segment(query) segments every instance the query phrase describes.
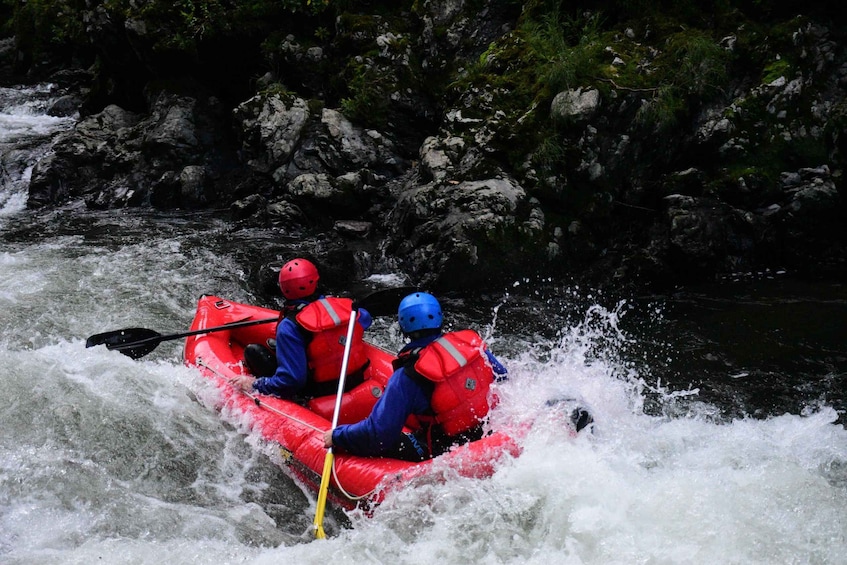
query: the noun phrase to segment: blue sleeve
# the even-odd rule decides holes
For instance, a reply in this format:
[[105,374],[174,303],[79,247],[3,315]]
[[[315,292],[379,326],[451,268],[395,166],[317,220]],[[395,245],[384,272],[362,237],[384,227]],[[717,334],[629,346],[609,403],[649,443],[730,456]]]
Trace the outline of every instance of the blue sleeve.
[[301,334],[295,323],[288,319],[284,319],[278,324],[276,336],[276,348],[277,370],[273,376],[254,380],[253,388],[260,393],[285,397],[291,397],[300,391],[306,386],[308,370],[306,352],[306,345]]
[[507,370],[503,364],[486,348],[485,352],[489,362],[496,376],[495,380],[498,382],[508,379]]
[[364,330],[367,330],[372,324],[373,320],[371,315],[365,308],[361,308],[357,310],[358,314],[357,320]]
[[419,385],[407,376],[401,367],[390,378],[383,394],[377,402],[368,418],[354,424],[337,426],[332,435],[333,445],[353,454],[367,456],[379,455],[395,446],[399,440],[404,425],[409,415],[422,413],[428,409],[430,404],[424,392]]

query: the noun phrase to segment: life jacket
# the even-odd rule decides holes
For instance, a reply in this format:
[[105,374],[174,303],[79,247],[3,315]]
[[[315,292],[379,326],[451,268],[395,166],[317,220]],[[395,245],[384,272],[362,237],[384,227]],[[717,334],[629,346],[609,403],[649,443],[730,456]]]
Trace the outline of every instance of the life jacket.
[[478,427],[489,411],[489,394],[491,385],[494,381],[494,373],[484,352],[484,341],[474,330],[463,330],[446,334],[421,349],[405,353],[398,361],[412,378],[423,377],[430,385],[432,390],[430,398],[432,414],[416,415],[406,424],[413,428],[437,423],[448,436],[458,435]]
[[[295,323],[309,334],[306,351],[309,374],[313,381],[320,383],[339,379],[343,360],[347,330],[352,310],[352,300],[346,298],[324,297],[305,306],[294,315]],[[367,364],[368,360],[363,341],[364,328],[356,322],[347,366],[347,375],[360,371]]]

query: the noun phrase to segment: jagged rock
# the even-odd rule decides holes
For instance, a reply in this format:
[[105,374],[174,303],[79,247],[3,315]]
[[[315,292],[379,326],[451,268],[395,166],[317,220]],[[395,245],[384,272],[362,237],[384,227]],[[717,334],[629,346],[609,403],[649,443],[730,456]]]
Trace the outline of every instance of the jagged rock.
[[[127,131],[140,121],[140,117],[115,105],[109,105],[100,113],[81,120],[74,129],[60,134],[54,143],[53,152],[38,162],[33,170],[27,206],[31,209],[61,202],[73,197],[86,196],[93,191],[102,189],[102,172],[116,168],[119,155],[116,151],[117,142],[127,137]],[[91,199],[100,207],[108,207],[106,196]],[[130,162],[139,155],[128,157]]]
[[301,174],[290,182],[287,187],[287,193],[299,200],[312,200],[318,202],[330,202],[339,192],[335,190],[330,176],[326,174]]
[[209,115],[219,111],[213,98],[201,105],[195,97],[159,92],[151,98],[151,111],[146,117],[111,104],[99,113],[83,118],[74,129],[59,136],[54,145],[54,153],[36,165],[30,187],[28,207],[37,207],[60,202],[68,198],[81,197],[91,206],[98,208],[150,205],[161,207],[181,206],[196,207],[205,206],[214,200],[210,187],[218,171],[227,166],[226,147],[217,120]]
[[150,118],[146,119],[145,127],[141,139],[147,153],[155,155],[160,153],[169,154],[184,155],[191,160],[200,144],[195,125],[194,117],[196,101],[189,97],[173,97],[163,94],[158,97],[154,103]]
[[367,238],[370,234],[373,228],[372,222],[341,220],[334,223],[333,229],[340,234],[345,236],[357,238]]
[[394,224],[390,226],[394,252],[405,260],[410,274],[423,283],[437,286],[467,287],[503,279],[513,271],[512,264],[521,256],[527,261],[540,248],[544,253],[544,246],[539,246],[538,233],[543,227],[543,214],[532,214],[537,208],[531,207],[524,189],[511,178],[504,177],[462,182],[431,183],[420,186],[408,186],[402,191],[393,214]]
[[203,207],[207,203],[209,199],[206,192],[208,183],[207,173],[204,167],[195,165],[191,165],[184,167],[179,176],[180,194],[180,201],[185,207],[198,208]]
[[667,207],[666,216],[669,223],[669,238],[671,245],[671,261],[675,262],[686,278],[701,276],[718,268],[732,270],[751,264],[752,255],[755,251],[756,220],[751,213],[735,209],[724,203],[707,198],[673,194],[663,199]]
[[558,93],[553,99],[550,112],[553,119],[570,120],[581,122],[587,122],[598,111],[601,101],[600,92],[595,89],[579,89],[565,91]]
[[49,116],[60,117],[69,117],[77,114],[81,103],[81,99],[73,95],[66,95],[59,98],[48,108],[47,113]]
[[449,137],[445,139],[433,136],[425,140],[420,149],[422,173],[427,177],[437,182],[445,181],[458,167],[462,157],[466,152],[465,141],[460,137]]
[[300,208],[284,200],[278,200],[267,205],[267,212],[269,216],[274,222],[281,223],[289,226],[294,225],[305,224],[305,216]]
[[837,218],[837,214],[839,203],[839,192],[827,166],[816,168],[806,168],[794,173],[786,173],[782,176],[784,193],[790,198],[783,210],[787,217],[796,222],[809,226],[824,219],[832,221]]
[[[802,15],[781,23],[772,40],[759,46],[742,21],[698,61],[698,53],[683,53],[685,62],[701,64],[689,85],[651,84],[650,77],[671,55],[672,43],[653,39],[663,31],[633,25],[608,36],[598,77],[552,97],[543,79],[514,69],[536,68],[527,32],[513,33],[524,4],[435,0],[370,15],[367,10],[337,18],[333,31],[295,24],[278,29],[266,45],[268,60],[253,68],[250,82],[260,93],[222,102],[202,89],[150,81],[157,69],[189,69],[222,88],[231,77],[220,69],[197,71],[204,56],[234,54],[229,35],[206,37],[175,64],[152,45],[175,22],[144,19],[137,9],[127,22],[103,5],[86,9],[84,22],[101,60],[80,120],[33,169],[29,205],[34,208],[81,197],[92,207],[143,206],[231,206],[234,219],[283,228],[316,228],[336,243],[369,223],[368,233],[388,234],[379,251],[417,280],[447,287],[496,284],[513,271],[592,273],[601,283],[635,276],[669,281],[777,263],[814,269],[815,260],[844,265],[847,221],[843,183],[847,113],[847,57],[840,34]],[[732,53],[725,78],[707,73],[722,53]],[[624,71],[638,70],[644,85],[618,79]],[[8,67],[9,42],[0,43],[0,64]],[[538,126],[547,136],[535,140]]]
[[284,170],[299,142],[311,113],[305,100],[276,93],[258,95],[239,105],[234,111],[236,130],[241,143],[241,159],[248,167],[263,173],[274,173],[279,169]]
[[259,195],[255,194],[249,196],[245,199],[234,202],[230,207],[230,211],[234,220],[242,220],[254,217],[258,215],[263,217],[266,212],[268,203],[266,199]]

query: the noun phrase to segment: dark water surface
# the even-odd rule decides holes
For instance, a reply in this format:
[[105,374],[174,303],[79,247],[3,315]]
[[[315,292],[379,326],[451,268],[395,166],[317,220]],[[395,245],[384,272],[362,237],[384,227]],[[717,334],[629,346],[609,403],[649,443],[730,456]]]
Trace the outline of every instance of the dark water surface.
[[827,403],[840,411],[843,424],[847,387],[847,285],[842,283],[791,279],[788,274],[752,281],[724,282],[678,292],[664,299],[663,321],[652,336],[643,336],[648,340],[662,340],[668,342],[670,358],[666,361],[656,357],[653,374],[663,376],[668,382],[700,388],[700,399],[718,405],[724,414],[734,417],[745,415],[760,417],[787,413],[799,414],[810,407]]

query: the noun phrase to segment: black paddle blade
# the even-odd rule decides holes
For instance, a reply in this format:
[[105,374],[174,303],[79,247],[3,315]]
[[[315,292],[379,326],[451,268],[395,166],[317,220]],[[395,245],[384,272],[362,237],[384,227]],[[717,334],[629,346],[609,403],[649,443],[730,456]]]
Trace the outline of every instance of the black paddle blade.
[[406,286],[391,288],[375,291],[362,299],[354,302],[354,308],[362,308],[366,310],[373,316],[396,316],[400,302],[407,296],[415,292],[421,292],[417,287]]
[[125,329],[112,331],[94,335],[88,338],[86,342],[87,348],[103,344],[110,350],[117,350],[121,353],[135,359],[142,357],[154,349],[160,343],[162,335],[155,331],[144,328],[127,328]]

